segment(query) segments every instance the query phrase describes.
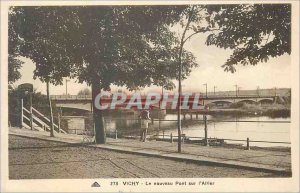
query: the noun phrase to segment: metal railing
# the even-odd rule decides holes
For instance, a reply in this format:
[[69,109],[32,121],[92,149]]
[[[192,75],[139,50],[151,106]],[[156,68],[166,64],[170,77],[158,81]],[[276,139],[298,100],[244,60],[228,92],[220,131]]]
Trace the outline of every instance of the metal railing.
[[[290,142],[278,141],[272,141],[256,140],[252,140],[251,141],[248,137],[247,139],[236,139],[222,138],[215,138],[209,137],[208,140],[213,140],[217,139],[226,141],[241,142],[247,142],[247,141],[255,143],[270,143],[275,144],[273,143],[280,144],[290,144],[288,145],[292,144]],[[172,132],[170,135],[166,135],[162,134],[158,135],[153,135],[159,137],[163,137],[165,139],[170,139],[171,137],[172,136],[174,138],[178,138],[178,136],[176,136],[172,135]],[[185,135],[181,138],[190,139],[205,139],[205,137],[197,137],[185,136]],[[248,140],[246,140],[248,139],[250,140]]]

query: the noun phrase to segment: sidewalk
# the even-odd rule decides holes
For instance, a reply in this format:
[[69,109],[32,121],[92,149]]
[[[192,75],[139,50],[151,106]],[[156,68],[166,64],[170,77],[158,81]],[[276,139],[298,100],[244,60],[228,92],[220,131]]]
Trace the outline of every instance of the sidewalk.
[[[208,147],[192,144],[182,144],[182,153],[177,153],[177,143],[173,143],[160,141],[150,141],[143,143],[138,140],[126,139],[115,139],[107,138],[107,144],[92,144],[88,146],[109,150],[117,151],[127,153],[131,153],[143,155],[183,161],[187,161],[228,167],[250,169],[260,171],[269,171],[279,173],[286,173],[290,174],[291,170],[291,152],[262,150],[245,150],[233,148],[213,147]],[[14,135],[40,139],[74,144],[83,142],[83,135],[63,134],[62,133],[56,134],[54,138],[49,136],[49,132],[32,131],[27,129],[9,128],[9,135]]]

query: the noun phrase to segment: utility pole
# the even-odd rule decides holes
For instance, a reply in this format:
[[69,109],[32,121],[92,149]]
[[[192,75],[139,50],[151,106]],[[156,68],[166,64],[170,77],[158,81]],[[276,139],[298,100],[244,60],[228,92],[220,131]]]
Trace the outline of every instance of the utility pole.
[[206,84],[202,84],[206,86],[206,98],[208,98],[207,91],[207,83],[204,83]]
[[214,97],[215,95],[215,89],[218,87],[214,86]]
[[66,96],[68,96],[67,87],[67,83],[71,80],[67,80],[66,78]]
[[237,95],[239,96],[240,95],[239,91],[240,92],[241,87],[238,87]]
[[234,85],[236,88],[236,98],[238,95],[238,85]]
[[275,96],[276,98],[277,92],[276,94],[277,88],[275,86],[274,90]]

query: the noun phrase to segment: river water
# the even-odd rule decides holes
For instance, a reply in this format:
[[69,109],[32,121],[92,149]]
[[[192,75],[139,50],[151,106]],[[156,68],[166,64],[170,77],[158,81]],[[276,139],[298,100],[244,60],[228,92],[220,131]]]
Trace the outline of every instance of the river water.
[[[265,116],[232,116],[216,115],[218,116],[207,115],[207,119],[208,137],[223,139],[228,139],[245,140],[248,138],[252,141],[261,141],[284,142],[290,142],[290,128],[291,124],[289,122],[291,118],[272,118]],[[105,116],[105,126],[108,133],[113,133],[117,128],[118,134],[129,135],[139,135],[139,124],[136,115],[127,115],[125,117],[110,116]],[[177,136],[177,115],[173,114],[168,114],[160,121],[155,121],[149,126],[150,134],[154,134],[165,135],[165,139],[169,137],[171,133],[175,136]],[[197,119],[195,113],[191,119],[190,115],[187,115],[185,121],[182,115],[182,133],[189,137],[204,137],[204,128],[203,115],[199,115]],[[251,142],[251,145],[263,147],[278,146],[290,146],[289,144],[275,143],[271,143]],[[246,142],[239,142],[225,141],[228,143],[239,143],[244,145]]]

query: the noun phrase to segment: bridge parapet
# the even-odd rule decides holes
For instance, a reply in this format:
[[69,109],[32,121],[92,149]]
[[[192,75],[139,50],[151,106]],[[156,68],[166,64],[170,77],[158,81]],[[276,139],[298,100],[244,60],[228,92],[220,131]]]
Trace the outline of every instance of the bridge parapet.
[[248,99],[259,98],[257,99],[264,98],[274,98],[277,96],[271,95],[242,95],[234,96],[230,95],[228,96],[210,96],[202,98],[205,100],[205,99],[209,100],[220,99]]
[[85,99],[90,100],[92,99],[92,96],[90,95],[50,95],[50,99],[53,100],[81,100]]
[[[202,99],[207,100],[224,99],[239,99],[256,98],[274,98],[277,96],[271,95],[240,95],[236,96],[230,95],[217,95],[213,96],[209,96],[205,97],[206,96],[199,97]],[[92,98],[92,96],[90,95],[50,95],[51,100],[91,100]],[[172,98],[175,95],[172,95],[168,96]]]

